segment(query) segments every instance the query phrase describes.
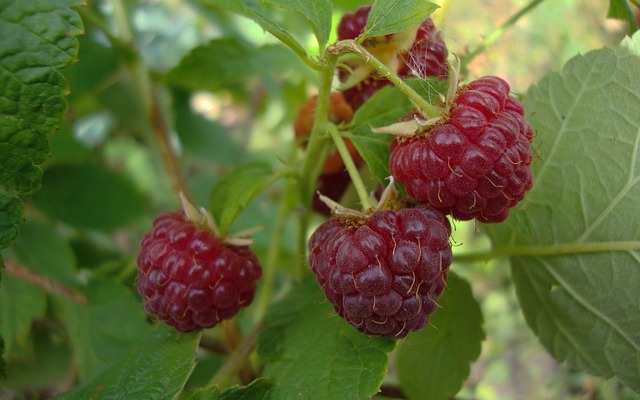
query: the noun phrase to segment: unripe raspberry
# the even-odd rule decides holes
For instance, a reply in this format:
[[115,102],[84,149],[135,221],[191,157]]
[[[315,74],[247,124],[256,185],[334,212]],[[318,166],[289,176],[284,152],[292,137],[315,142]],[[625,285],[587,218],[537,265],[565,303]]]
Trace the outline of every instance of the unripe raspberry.
[[495,223],[504,221],[509,216],[509,210],[520,202],[533,183],[531,164],[533,159],[531,145],[533,130],[524,118],[524,110],[520,102],[509,95],[509,84],[496,76],[486,76],[470,83],[461,89],[445,122],[426,129],[409,138],[395,139],[390,156],[390,169],[397,181],[402,183],[408,195],[420,203],[428,204],[460,220],[476,219],[481,222]]
[[405,337],[409,332],[422,329],[437,306],[437,300],[443,292],[452,256],[449,240],[451,229],[448,220],[438,211],[425,205],[410,209],[376,211],[362,220],[344,217],[332,218],[316,229],[309,242],[309,263],[328,299],[340,316],[363,333],[397,339]]
[[143,237],[137,261],[138,268],[137,287],[143,299],[145,310],[176,329],[186,332],[201,328],[209,328],[224,320],[229,319],[236,315],[241,308],[249,305],[253,300],[256,288],[256,281],[262,276],[261,267],[256,257],[248,248],[226,245],[207,228],[191,222],[180,212],[169,212],[160,216],[154,221],[152,229]]

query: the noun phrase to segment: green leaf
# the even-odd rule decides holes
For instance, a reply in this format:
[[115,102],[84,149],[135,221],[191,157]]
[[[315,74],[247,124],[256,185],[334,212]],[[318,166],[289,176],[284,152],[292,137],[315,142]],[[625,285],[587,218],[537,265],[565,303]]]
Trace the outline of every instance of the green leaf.
[[427,1],[417,0],[374,0],[372,6],[368,21],[361,38],[379,36],[396,33],[401,31],[418,25],[433,13],[439,7],[435,4]]
[[271,398],[275,400],[301,398],[308,400],[321,399],[369,399],[378,391],[387,368],[387,355],[395,346],[395,342],[385,338],[375,338],[362,334],[336,314],[324,296],[314,277],[310,275],[305,280],[296,285],[284,299],[273,307],[264,322],[265,328],[259,339],[259,354],[267,360],[263,375],[271,378],[272,388]]
[[303,46],[284,29],[277,23],[268,17],[261,8],[250,0],[200,0],[203,5],[215,9],[220,9],[226,11],[232,12],[250,19],[257,23],[266,31],[270,33],[302,58],[303,59],[310,60]]
[[402,389],[409,399],[426,399],[435,400],[452,398],[459,391],[470,372],[470,363],[477,359],[481,351],[481,343],[485,336],[482,328],[483,320],[479,305],[474,298],[469,283],[455,275],[450,275],[447,281],[447,289],[438,302],[443,307],[430,318],[429,326],[419,332],[410,334],[398,351],[397,374]]
[[629,25],[629,31],[633,34],[638,30],[638,26],[636,22],[635,16],[628,3],[626,0],[609,0],[609,8],[608,12],[607,17],[626,21]]
[[112,230],[123,226],[141,217],[150,208],[147,200],[128,179],[99,165],[90,163],[79,164],[59,164],[48,169],[44,181],[44,188],[34,198],[35,204],[51,217],[80,228],[107,230]]
[[546,348],[559,360],[565,360],[573,367],[604,377],[614,376],[636,391],[640,391],[640,307],[638,292],[640,277],[640,229],[638,225],[637,205],[640,192],[640,57],[630,49],[638,48],[640,34],[635,34],[633,42],[618,50],[603,49],[575,57],[566,64],[562,72],[549,74],[527,92],[524,104],[537,137],[535,145],[541,157],[533,164],[534,186],[522,205],[515,209],[506,224],[487,226],[497,254],[511,256],[513,278],[526,320]]
[[33,2],[0,0],[0,85],[3,89],[0,104],[0,187],[4,188],[0,194],[0,210],[10,206],[10,212],[2,215],[0,222],[0,248],[7,247],[17,234],[17,227],[22,221],[22,205],[16,195],[31,195],[41,186],[42,174],[39,164],[44,162],[48,154],[48,135],[58,129],[66,109],[65,98],[69,92],[67,83],[58,70],[70,64],[77,57],[78,45],[75,36],[81,33],[82,25],[78,13],[70,8],[82,4],[81,0],[53,0]]
[[209,387],[201,389],[195,392],[188,397],[187,400],[270,400],[270,384],[268,379],[260,378],[248,385],[243,387],[235,386],[222,390],[216,386]]
[[312,1],[304,0],[267,0],[267,2],[288,10],[298,13],[307,19],[313,30],[318,42],[318,48],[323,49],[326,45],[330,36],[332,21],[332,4],[330,0],[316,0]]
[[224,89],[235,91],[239,88],[245,87],[252,77],[261,76],[274,71],[278,71],[288,68],[297,62],[296,58],[285,48],[279,45],[265,45],[257,48],[246,42],[232,38],[214,39],[206,44],[193,49],[186,57],[181,60],[180,64],[170,71],[166,78],[168,83],[191,90],[206,90],[214,92]]
[[[357,110],[353,118],[351,130],[352,135],[346,135],[353,143],[373,174],[384,187],[387,183],[386,178],[390,175],[389,168],[389,150],[392,139],[392,135],[372,132],[372,128],[378,128],[393,124],[412,110],[412,105],[407,96],[394,87],[389,86],[378,91]],[[417,79],[406,81],[410,86],[424,97],[433,102],[444,89],[441,81],[433,79]]]
[[[14,346],[25,348],[27,347],[30,330],[34,319],[44,317],[46,310],[46,294],[39,288],[14,277],[10,275],[4,274],[0,289],[0,328],[0,336],[4,338],[6,343],[7,352],[10,352]],[[5,264],[9,262],[5,260]]]
[[122,357],[144,336],[150,331],[150,325],[146,323],[144,311],[138,300],[134,298],[130,290],[110,280],[101,280],[100,282],[90,283],[83,291],[87,300],[87,304],[80,305],[75,303],[67,302],[63,305],[67,327],[79,367],[80,376],[83,382],[91,380],[106,370]]
[[212,188],[210,198],[210,208],[222,236],[226,232],[236,218],[255,196],[261,192],[271,181],[273,174],[270,164],[263,162],[254,162],[247,164],[241,165],[219,180]]
[[53,398],[60,400],[143,399],[148,400],[173,398],[181,391],[183,386],[194,366],[195,353],[200,339],[200,333],[183,334],[163,325],[159,325],[130,350],[119,362],[85,386],[62,394]]

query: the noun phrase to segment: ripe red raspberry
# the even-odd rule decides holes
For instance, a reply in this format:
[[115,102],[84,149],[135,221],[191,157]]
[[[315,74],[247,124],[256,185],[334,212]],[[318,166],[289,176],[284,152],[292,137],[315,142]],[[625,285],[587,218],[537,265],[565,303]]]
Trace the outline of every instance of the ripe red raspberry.
[[373,211],[371,215],[360,220],[349,217],[332,218],[316,229],[309,242],[309,263],[328,299],[339,315],[363,333],[397,339],[404,337],[410,332],[422,329],[437,306],[436,301],[443,292],[452,256],[449,240],[451,229],[448,221],[441,212],[427,206],[419,206],[411,209]]
[[[394,34],[376,38],[370,38],[364,41],[363,46],[376,56],[389,62],[392,69],[396,69],[397,75],[404,78],[415,76],[423,78],[429,76],[445,79],[448,74],[448,66],[447,61],[448,51],[440,33],[435,27],[431,19],[427,18],[418,28],[415,38],[410,47],[402,49],[393,44]],[[364,102],[380,89],[391,84],[387,79],[377,74],[373,73],[352,87],[343,91],[346,100],[354,110],[358,109]],[[362,33],[367,23],[371,6],[364,6],[351,13],[344,14],[338,26],[337,31],[339,40],[355,39]],[[351,74],[342,68],[339,72],[340,81],[345,82]],[[349,66],[353,71],[359,66],[349,62]]]
[[531,146],[533,131],[524,118],[524,109],[519,101],[509,96],[510,87],[503,79],[493,76],[486,76],[470,83],[460,90],[446,122],[429,128],[408,139],[395,139],[390,156],[390,170],[396,180],[404,185],[407,194],[420,203],[428,204],[460,220],[476,219],[482,222],[495,223],[504,221],[509,216],[509,210],[520,202],[533,183],[530,165],[533,160]]
[[187,332],[200,328],[212,327],[221,321],[232,318],[241,308],[249,305],[253,300],[256,288],[256,282],[262,275],[261,267],[255,255],[246,247],[229,246],[225,244],[208,229],[188,220],[183,213],[169,212],[160,216],[154,221],[152,229],[143,237],[137,261],[138,268],[137,287],[143,299],[145,310],[179,331]]

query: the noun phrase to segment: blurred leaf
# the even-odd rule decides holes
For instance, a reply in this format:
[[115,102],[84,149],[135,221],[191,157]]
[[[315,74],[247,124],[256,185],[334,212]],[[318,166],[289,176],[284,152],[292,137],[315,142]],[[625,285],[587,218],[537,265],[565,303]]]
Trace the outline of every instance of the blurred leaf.
[[0,85],[3,89],[0,105],[0,186],[4,188],[0,193],[0,209],[10,207],[10,213],[3,214],[0,223],[0,249],[9,245],[17,233],[17,227],[22,221],[22,205],[16,195],[31,195],[41,186],[42,172],[38,165],[45,161],[48,154],[47,134],[55,131],[61,122],[66,108],[65,97],[68,93],[68,85],[57,69],[67,66],[77,57],[78,45],[75,36],[81,33],[82,25],[79,16],[71,7],[82,4],[81,0],[46,0],[35,2],[0,0]]
[[363,38],[386,35],[396,33],[409,28],[417,26],[433,13],[439,7],[435,4],[427,1],[419,0],[374,0],[367,23],[362,35]]
[[[373,133],[371,128],[378,128],[393,124],[412,109],[412,105],[409,99],[395,87],[387,86],[377,92],[356,111],[352,121],[352,135],[347,137],[351,139],[373,174],[383,186],[386,186],[386,178],[390,175],[389,168],[389,149],[393,136],[388,134]],[[407,81],[413,89],[431,101],[435,101],[442,90],[443,83],[434,79],[421,80],[417,79]]]
[[273,173],[271,166],[265,162],[255,162],[247,164],[241,165],[216,182],[211,191],[210,202],[210,209],[222,236],[225,233],[239,214],[257,194],[261,192],[268,184]]
[[317,39],[319,48],[323,49],[328,42],[332,23],[332,4],[330,0],[316,0],[312,1],[304,0],[267,0],[267,2],[288,10],[298,13],[307,19],[312,28]]
[[160,325],[145,337],[114,365],[87,385],[53,398],[60,400],[142,399],[149,400],[174,398],[182,389],[194,365],[195,352],[199,342],[200,333],[180,333],[164,325]]
[[110,280],[103,280],[88,285],[83,291],[87,299],[87,305],[65,302],[64,308],[66,312],[67,327],[79,366],[80,376],[83,382],[87,382],[106,370],[122,357],[143,337],[150,331],[150,326],[145,319],[145,314],[138,300],[134,298],[130,290]]
[[271,378],[272,388],[271,399],[276,400],[303,398],[307,400],[322,399],[369,399],[378,391],[387,368],[387,353],[394,349],[395,342],[385,338],[376,338],[365,335],[359,332],[336,314],[324,296],[313,275],[308,275],[306,279],[295,286],[282,302],[274,305],[264,321],[265,329],[259,339],[259,352],[267,361],[263,375]]
[[410,334],[398,351],[397,374],[403,392],[410,399],[446,400],[451,398],[459,391],[470,372],[470,364],[480,356],[481,344],[485,336],[482,328],[483,320],[480,307],[474,298],[469,283],[455,275],[450,275],[447,281],[447,289],[438,302],[443,307],[430,318],[429,326],[419,332]]
[[635,46],[626,41],[628,48],[596,50],[574,58],[567,63],[562,72],[549,74],[526,94],[525,107],[537,137],[536,147],[542,157],[533,165],[534,186],[522,206],[515,209],[506,224],[488,226],[496,254],[511,256],[513,278],[526,320],[546,348],[559,360],[565,360],[573,367],[604,377],[614,376],[635,390],[640,391],[640,298],[638,294],[640,278],[640,225],[638,221],[638,202],[640,188],[640,57],[628,49],[638,49],[640,34],[635,34]]
[[34,198],[35,204],[51,217],[61,220],[71,225],[81,228],[111,230],[121,227],[141,217],[149,208],[148,201],[128,179],[99,165],[90,163],[80,164],[59,164],[48,169],[44,180],[45,186]]
[[633,34],[638,30],[638,26],[636,22],[635,16],[628,3],[627,0],[609,0],[609,8],[608,12],[607,17],[612,18],[618,19],[626,21],[629,25],[629,31]]
[[166,78],[168,83],[191,90],[206,90],[214,92],[224,89],[236,91],[240,88],[246,88],[252,77],[265,75],[271,72],[289,68],[297,62],[295,57],[285,48],[279,45],[266,45],[259,47],[255,47],[247,42],[232,38],[214,39],[206,44],[193,49],[188,55],[181,60],[180,64],[171,70]]
[[270,384],[268,380],[263,378],[259,378],[248,385],[243,387],[235,386],[222,390],[216,386],[209,387],[201,389],[189,396],[186,400],[270,400]]
[[44,317],[46,310],[46,294],[40,289],[32,285],[5,273],[0,286],[0,323],[0,336],[5,339],[6,350],[9,354],[14,346],[23,347],[27,346],[29,334],[34,319]]
[[267,16],[258,4],[250,0],[200,0],[203,5],[215,9],[219,9],[240,15],[252,20],[262,27],[266,31],[270,33],[302,58],[309,58],[303,46],[284,29],[277,23]]

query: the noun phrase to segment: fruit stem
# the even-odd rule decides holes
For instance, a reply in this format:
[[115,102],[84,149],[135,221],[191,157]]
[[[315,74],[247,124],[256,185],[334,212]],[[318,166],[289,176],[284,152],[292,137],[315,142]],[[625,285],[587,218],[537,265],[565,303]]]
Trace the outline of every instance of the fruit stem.
[[335,125],[331,124],[328,124],[328,132],[334,143],[338,152],[342,159],[348,172],[364,211],[372,208],[368,193],[359,173],[357,167],[353,161],[352,157]]
[[[207,386],[215,386],[213,385],[225,386],[230,379],[244,367],[248,362],[248,358],[252,351],[259,336],[263,329],[262,324],[256,324],[242,342],[240,342],[224,365],[221,367],[213,377]],[[244,382],[245,385],[251,382]]]
[[424,115],[430,118],[438,117],[442,114],[442,110],[434,106],[409,86],[396,74],[392,71],[382,62],[362,46],[353,40],[343,40],[335,43],[328,47],[328,51],[337,55],[348,53],[354,53],[364,58],[365,63],[375,69],[379,74],[387,79],[395,85],[401,91],[422,111]]
[[[242,334],[237,319],[234,319],[222,321],[220,325],[223,335],[225,344],[227,347],[230,354],[232,354],[231,358],[233,358],[236,354],[241,345],[246,341],[242,339]],[[242,385],[248,385],[253,379],[253,370],[246,354],[242,357],[237,359],[235,362],[237,362],[232,371],[228,371],[232,374],[226,377],[228,378],[237,373]]]
[[461,70],[465,75],[469,65],[473,59],[484,52],[487,48],[493,44],[509,29],[518,22],[518,20],[531,11],[537,6],[545,0],[533,0],[518,11],[509,18],[498,28],[490,34],[477,46],[464,57],[461,62]]

